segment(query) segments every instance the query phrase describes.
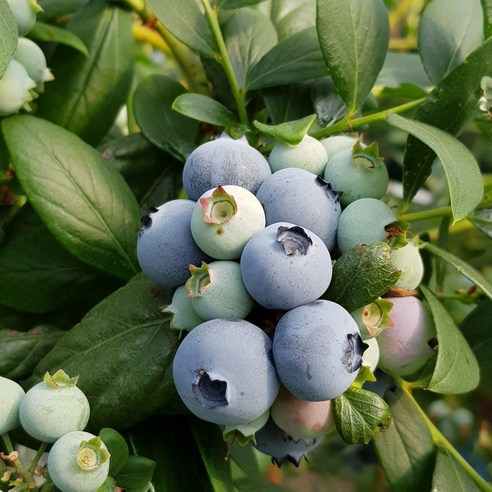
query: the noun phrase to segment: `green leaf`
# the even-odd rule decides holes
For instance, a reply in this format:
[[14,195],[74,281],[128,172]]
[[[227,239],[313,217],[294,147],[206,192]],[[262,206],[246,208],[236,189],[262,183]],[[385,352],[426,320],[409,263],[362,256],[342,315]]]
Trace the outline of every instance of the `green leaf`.
[[27,115],[16,115],[3,121],[4,136],[19,180],[33,206],[50,231],[67,250],[82,261],[121,279],[128,279],[139,270],[136,255],[136,242],[139,225],[139,211],[137,202],[121,175],[103,161],[98,152],[71,133],[45,120]]
[[424,70],[418,53],[396,52],[388,52],[383,66],[374,85],[389,88],[395,88],[400,87],[405,84],[412,84],[422,88],[429,88],[432,84]]
[[110,463],[109,474],[112,476],[116,475],[123,467],[127,461],[129,456],[129,450],[128,445],[122,435],[114,429],[106,427],[101,429],[98,435],[106,446],[111,456]]
[[435,368],[427,389],[437,393],[450,394],[459,394],[473,390],[479,385],[480,373],[477,361],[466,340],[447,311],[428,289],[424,285],[420,287],[428,304],[433,318],[438,340],[437,358]]
[[72,14],[81,9],[89,0],[37,0],[39,5],[42,7],[43,11],[39,13],[37,19],[39,20],[40,17],[44,19],[48,17],[48,19],[61,16],[65,16],[69,14]]
[[18,34],[17,23],[7,1],[8,0],[0,0],[0,79],[2,78],[10,60],[17,48]]
[[314,27],[316,22],[316,3],[311,0],[298,0],[294,2],[287,0],[276,0],[271,3],[270,11],[271,19],[275,26],[278,33],[279,40],[283,40],[293,34],[309,27]]
[[316,114],[312,114],[301,119],[278,124],[279,125],[268,125],[255,120],[253,124],[260,132],[283,141],[293,146],[299,145],[316,119]]
[[213,58],[217,50],[212,31],[206,19],[199,8],[199,3],[194,0],[180,0],[178,3],[174,0],[147,0],[147,5],[171,33],[182,42],[191,48],[208,57]]
[[492,335],[490,331],[490,321],[492,318],[492,300],[486,299],[479,303],[477,307],[464,319],[460,327],[463,334],[475,355],[480,367],[481,385],[488,386],[492,376]]
[[185,161],[188,155],[194,150],[198,136],[199,123],[172,110],[172,104],[179,95],[186,93],[184,87],[170,77],[156,74],[148,77],[141,81],[134,92],[134,105],[135,117],[144,135],[154,144],[180,160]]
[[278,44],[262,57],[248,72],[246,84],[248,89],[258,89],[280,85],[286,85],[327,75],[326,67],[321,53],[315,28],[308,28],[290,36]]
[[330,126],[347,115],[347,108],[336,91],[331,77],[324,77],[312,82],[312,100],[319,123],[322,126]]
[[460,273],[477,285],[491,300],[492,298],[492,286],[485,277],[468,263],[446,251],[432,244],[423,242],[422,245],[424,249],[447,262],[452,266]]
[[37,21],[33,29],[30,31],[29,36],[37,41],[48,42],[54,42],[68,46],[76,50],[86,57],[90,55],[87,47],[83,41],[74,33],[66,29],[57,27],[58,26]]
[[281,87],[267,88],[262,91],[262,96],[267,112],[272,124],[278,124],[302,118],[313,112],[311,100],[311,89],[309,85],[305,83],[300,83]]
[[400,389],[386,391],[385,397],[390,407],[392,415],[392,421],[386,432],[379,434],[374,441],[377,454],[391,489],[397,492],[413,492],[417,490],[431,490],[431,482],[435,459],[435,448],[430,431],[415,402]]
[[158,412],[175,410],[180,407],[171,372],[172,361],[178,344],[178,336],[169,330],[169,317],[161,313],[161,308],[171,301],[171,291],[155,286],[141,274],[135,277],[125,286],[116,291],[90,310],[82,320],[68,332],[49,354],[40,361],[34,373],[34,379],[42,378],[45,372],[63,368],[68,374],[79,374],[78,385],[89,399],[91,410],[89,428],[97,432],[103,427],[111,427],[120,430],[131,426]]
[[55,80],[46,85],[43,97],[39,99],[38,115],[73,132],[89,143],[94,144],[99,143],[112,126],[121,107],[126,101],[132,83],[134,60],[134,44],[131,32],[131,17],[130,13],[97,0],[90,2],[73,17],[66,27],[86,45],[89,52],[89,57],[66,46],[58,46],[50,62]]
[[461,0],[434,0],[428,4],[420,18],[418,38],[419,52],[424,67],[430,79],[436,84],[457,66],[474,50],[483,42],[483,15],[480,0],[469,0],[465,2]]
[[222,127],[233,127],[239,125],[238,117],[226,107],[218,101],[207,96],[198,94],[187,94],[179,95],[172,104],[172,109],[190,118],[203,122]]
[[484,490],[479,488],[462,466],[450,452],[446,449],[439,447],[437,455],[435,468],[432,483],[432,490],[440,491],[453,490],[453,492],[470,492]]
[[189,421],[192,433],[208,474],[213,492],[232,492],[233,489],[230,463],[227,457],[227,445],[222,436],[222,430],[216,425],[194,418]]
[[333,268],[333,276],[329,288],[323,297],[327,299],[340,304],[350,312],[369,304],[388,291],[398,280],[400,273],[393,265],[390,259],[390,246],[383,242],[375,242],[368,245],[359,245],[344,253],[336,262]]
[[481,207],[474,210],[468,215],[468,220],[476,227],[490,238],[492,238],[492,206],[487,207]]
[[281,485],[272,482],[272,481],[265,478],[255,477],[242,477],[233,481],[238,491],[243,492],[288,492],[292,490],[292,488],[287,489],[287,488]]
[[492,0],[481,0],[484,16],[484,32],[485,38],[492,36]]
[[231,451],[231,458],[234,463],[244,472],[246,476],[251,477],[260,477],[261,473],[260,467],[258,461],[257,455],[254,447],[250,445],[244,446],[238,445],[237,443],[233,443]]
[[349,0],[342,2],[338,0],[317,0],[317,27],[321,50],[338,93],[349,109],[350,114],[355,113],[370,93],[385,60],[389,39],[389,30],[388,13],[382,0]]
[[134,455],[130,455],[124,465],[114,477],[118,486],[130,492],[134,489],[145,491],[148,490],[148,485],[151,481],[156,467],[156,462],[143,456]]
[[394,114],[388,114],[387,119],[388,123],[409,133],[420,140],[435,152],[441,162],[444,169],[448,185],[451,205],[454,222],[464,218],[469,213],[479,204],[483,194],[483,184],[480,169],[473,155],[462,143],[444,131],[418,121],[413,121]]
[[0,375],[13,380],[20,380],[29,376],[34,368],[38,363],[53,347],[63,336],[66,332],[49,325],[39,325],[26,332],[7,329],[0,330]]
[[390,409],[386,402],[375,393],[359,388],[350,388],[334,400],[335,406],[335,422],[337,429],[344,441],[350,444],[366,444],[374,438],[378,434],[385,431],[391,423],[391,414]]
[[236,79],[240,88],[244,88],[247,78],[247,73],[252,66],[256,63],[271,49],[277,44],[277,34],[273,25],[269,18],[262,14],[251,9],[241,9],[230,16],[223,28],[223,33],[227,50]]
[[218,7],[222,9],[233,9],[255,5],[265,0],[218,0],[215,2],[217,6]]
[[[457,135],[477,113],[477,102],[482,94],[480,86],[481,77],[492,73],[492,38],[490,38],[476,50],[461,64],[439,83],[429,95],[423,105],[419,107],[413,119],[443,130],[452,135]],[[403,192],[404,204],[408,205],[430,174],[435,156],[435,151],[413,136],[409,136],[406,143],[403,167]]]

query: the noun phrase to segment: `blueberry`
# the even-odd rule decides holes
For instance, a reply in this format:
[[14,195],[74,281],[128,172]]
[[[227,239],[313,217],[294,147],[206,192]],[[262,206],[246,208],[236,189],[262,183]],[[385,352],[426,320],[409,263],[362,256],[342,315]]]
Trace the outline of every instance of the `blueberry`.
[[18,45],[13,58],[23,65],[27,72],[30,78],[36,82],[38,91],[42,93],[44,86],[44,82],[50,81],[54,79],[53,75],[47,67],[47,63],[44,53],[38,45],[30,39],[22,37],[18,39]]
[[19,411],[20,405],[25,393],[22,387],[16,382],[7,378],[0,376],[0,393],[2,397],[0,400],[0,436],[16,428],[20,425]]
[[322,401],[332,399],[342,394],[354,381],[361,365],[364,347],[357,324],[350,314],[341,306],[328,300],[318,300],[289,311],[283,315],[276,327],[273,342],[274,360],[281,383],[297,398],[308,401]]
[[245,137],[235,140],[223,133],[218,139],[200,145],[192,152],[186,161],[183,171],[183,185],[189,198],[197,201],[202,194],[220,185],[236,185],[245,188],[255,194],[264,179],[270,175],[271,171],[268,162],[259,151],[249,145]]
[[182,331],[180,330],[190,331],[197,326],[206,321],[197,314],[193,307],[191,298],[188,296],[188,292],[184,284],[180,286],[177,287],[173,295],[171,304],[162,309],[162,313],[171,313],[170,328],[171,330]]
[[324,243],[318,236],[307,229],[285,222],[280,222],[268,226],[253,236],[245,247],[240,261],[242,277],[247,290],[250,294],[259,304],[268,309],[288,310],[319,298],[326,290],[330,283],[332,275],[332,267],[330,254]]
[[181,398],[190,411],[203,420],[230,426],[248,424],[260,417],[269,409],[276,397],[279,389],[279,384],[271,354],[271,341],[263,330],[246,320],[234,320],[214,319],[203,323],[188,333],[180,345],[175,355],[173,365],[173,375],[176,388]]
[[23,36],[32,30],[36,21],[37,15],[42,9],[37,2],[37,0],[7,0],[7,1],[17,23],[18,31],[19,36]]
[[[327,153],[328,161],[337,153],[346,150],[352,149],[358,138],[348,135],[342,135],[334,135],[321,139],[320,142],[324,147]],[[365,144],[360,144],[363,146]]]
[[199,264],[203,261],[209,261],[210,257],[199,248],[192,237],[190,229],[191,217],[196,203],[190,200],[177,199],[165,203],[142,218],[142,226],[138,234],[137,249],[137,256],[140,266],[147,277],[158,284],[165,286],[178,286],[184,284],[189,277],[188,264]]
[[391,249],[390,258],[393,265],[400,270],[401,274],[394,287],[410,290],[416,289],[422,280],[424,273],[424,266],[418,245],[418,237],[413,238],[415,239],[409,241],[405,246],[395,249]]
[[30,78],[25,68],[15,59],[11,59],[8,64],[5,72],[3,76],[0,80],[0,116],[6,116],[17,113],[23,109],[29,111],[31,110],[29,103],[33,100],[32,90],[36,87],[36,82]]
[[302,169],[291,168],[278,171],[264,181],[256,195],[265,210],[266,221],[267,225],[278,222],[290,222],[306,228],[318,235],[330,251],[335,247],[337,226],[341,210],[339,196],[326,181],[312,173]]

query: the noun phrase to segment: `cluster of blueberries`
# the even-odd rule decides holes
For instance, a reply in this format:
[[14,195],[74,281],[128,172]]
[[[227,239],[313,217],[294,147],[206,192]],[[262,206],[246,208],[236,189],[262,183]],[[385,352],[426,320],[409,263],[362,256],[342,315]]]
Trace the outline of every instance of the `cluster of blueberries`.
[[[189,199],[170,200],[143,217],[137,245],[137,256],[144,274],[159,285],[175,287],[172,303],[163,310],[172,314],[171,329],[187,331],[174,357],[173,376],[178,393],[189,410],[198,417],[222,426],[226,435],[233,432],[252,437],[257,449],[271,456],[278,465],[288,461],[298,464],[304,454],[319,444],[332,425],[331,401],[347,390],[355,380],[363,361],[374,370],[377,364],[392,373],[412,374],[434,354],[427,342],[435,332],[424,304],[414,296],[380,300],[353,313],[322,297],[332,281],[332,259],[355,246],[389,239],[387,226],[397,220],[393,210],[382,200],[388,189],[388,173],[375,144],[366,146],[348,134],[319,141],[307,135],[297,146],[278,141],[267,159],[244,138],[234,139],[224,133],[216,139],[200,145],[189,156],[182,171],[183,185]],[[415,289],[421,280],[423,271],[417,243],[412,241],[391,253],[401,274],[397,287],[408,290]],[[405,326],[397,326],[400,319]]]
[[44,83],[55,79],[48,68],[45,56],[41,48],[33,41],[25,37],[34,26],[38,12],[42,10],[35,0],[7,0],[16,22],[19,36],[17,48],[9,62],[3,75],[0,79],[0,117],[15,114],[22,110],[31,111],[30,103],[44,91]]

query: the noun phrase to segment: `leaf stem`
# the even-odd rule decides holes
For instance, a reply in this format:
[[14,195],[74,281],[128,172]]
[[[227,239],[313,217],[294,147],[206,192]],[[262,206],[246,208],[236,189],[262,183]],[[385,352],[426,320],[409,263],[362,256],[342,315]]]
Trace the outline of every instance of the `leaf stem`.
[[408,213],[399,215],[398,218],[403,221],[408,222],[431,219],[436,218],[448,217],[452,216],[452,210],[450,206],[445,206],[447,207],[442,207],[423,211]]
[[217,61],[223,69],[227,78],[236,106],[241,123],[246,126],[248,125],[248,118],[245,101],[246,91],[240,88],[236,78],[234,72],[225,43],[219,23],[217,9],[212,7],[209,2],[209,0],[200,0],[203,6],[215,39],[217,44],[218,52],[216,56]]
[[387,115],[391,113],[396,114],[405,112],[420,106],[427,98],[421,98],[416,100],[375,113],[355,119],[349,115],[333,125],[310,133],[311,136],[317,139],[327,137],[334,134],[352,131],[367,124],[386,120]]

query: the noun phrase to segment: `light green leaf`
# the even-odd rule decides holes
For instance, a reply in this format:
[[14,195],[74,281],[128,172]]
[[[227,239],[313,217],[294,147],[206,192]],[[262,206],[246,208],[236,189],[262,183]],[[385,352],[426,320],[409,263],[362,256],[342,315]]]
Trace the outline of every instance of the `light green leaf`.
[[306,80],[312,79],[326,75],[327,71],[319,46],[317,35],[315,28],[308,28],[294,34],[278,44],[262,57],[247,73],[247,89],[258,89],[280,85],[285,85]]
[[382,0],[347,0],[343,2],[336,0],[317,0],[317,27],[321,50],[338,93],[349,109],[350,114],[354,114],[364,101],[371,91],[385,60],[389,39],[389,28],[388,13]]
[[374,441],[377,455],[392,490],[400,492],[414,492],[418,490],[431,490],[431,482],[435,458],[435,447],[428,427],[414,401],[410,398],[399,387],[393,390],[386,391],[385,397],[390,406],[392,417],[392,422],[386,431],[378,435]]
[[225,127],[233,127],[239,125],[238,117],[226,107],[218,101],[207,96],[199,94],[191,94],[187,93],[179,96],[175,99],[172,105],[172,109],[183,115],[201,122],[205,122],[214,125]]
[[111,456],[109,474],[113,476],[120,471],[128,459],[129,455],[129,449],[125,439],[121,434],[112,428],[105,427],[100,430],[98,435],[106,446]]
[[422,88],[427,88],[433,85],[424,70],[418,53],[396,52],[388,52],[383,66],[374,85],[389,88],[396,88],[406,84],[412,84]]
[[152,143],[184,162],[189,154],[194,150],[198,136],[198,122],[178,113],[172,109],[172,105],[176,98],[186,92],[185,88],[172,78],[157,74],[148,77],[141,81],[134,92],[134,104],[135,118],[143,133]]
[[428,243],[422,242],[422,247],[432,254],[444,260],[456,269],[460,273],[477,285],[491,300],[492,298],[492,286],[488,280],[479,272],[468,263],[448,252],[432,244]]
[[480,0],[433,0],[426,7],[420,19],[418,44],[420,56],[425,69],[430,79],[436,84],[457,66],[474,50],[483,42],[483,15]]
[[0,0],[0,80],[2,77],[10,60],[17,48],[18,36],[18,31],[16,22],[8,3],[7,0]]
[[484,489],[478,487],[469,474],[465,471],[463,467],[447,449],[439,447],[436,459],[436,463],[432,483],[432,490],[438,491],[469,492],[479,491]]
[[281,123],[277,125],[268,125],[254,120],[253,125],[262,133],[274,137],[287,143],[293,146],[299,145],[307,133],[316,118],[315,113],[298,120]]
[[186,45],[204,55],[213,58],[217,49],[212,31],[205,17],[200,10],[199,3],[194,0],[147,0],[146,3],[156,16],[173,35]]
[[16,174],[29,200],[50,231],[69,252],[86,263],[124,280],[129,279],[139,270],[136,255],[136,240],[139,227],[139,209],[135,198],[120,174],[104,162],[97,151],[70,132],[45,120],[29,115],[16,115],[3,120],[4,137],[14,165]]
[[484,16],[484,32],[485,38],[492,36],[492,0],[481,0]]
[[387,429],[391,422],[391,414],[390,409],[386,402],[379,396],[373,392],[358,388],[350,388],[334,400],[335,406],[335,422],[337,429],[344,441],[351,445],[357,443],[366,444],[379,434]]
[[245,7],[253,5],[260,3],[265,0],[216,0],[216,5],[222,9],[233,9]]
[[434,151],[442,163],[447,179],[454,222],[464,218],[479,204],[483,194],[483,184],[480,169],[473,155],[462,143],[444,131],[421,122],[407,119],[395,114],[388,114],[387,119],[388,123],[409,133],[424,143]]
[[298,0],[294,2],[287,0],[273,0],[270,9],[271,18],[279,35],[279,40],[283,40],[295,33],[310,27],[314,27],[316,22],[316,3],[312,0]]
[[152,479],[156,466],[156,462],[144,456],[136,455],[130,455],[125,463],[118,473],[114,477],[118,486],[128,491],[135,490],[139,491],[148,490],[148,486]]
[[436,393],[451,394],[458,394],[467,392],[476,388],[479,384],[480,374],[478,363],[466,340],[447,311],[428,289],[424,285],[420,287],[429,306],[437,333],[438,344],[436,365],[428,389]]
[[88,49],[84,42],[74,33],[66,29],[58,27],[54,25],[37,21],[34,27],[29,34],[30,37],[36,40],[46,42],[54,42],[71,47],[78,51],[85,56],[88,57],[89,53]]

